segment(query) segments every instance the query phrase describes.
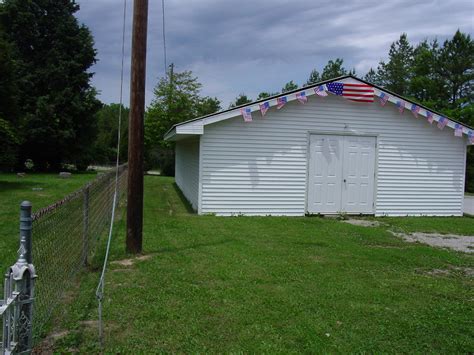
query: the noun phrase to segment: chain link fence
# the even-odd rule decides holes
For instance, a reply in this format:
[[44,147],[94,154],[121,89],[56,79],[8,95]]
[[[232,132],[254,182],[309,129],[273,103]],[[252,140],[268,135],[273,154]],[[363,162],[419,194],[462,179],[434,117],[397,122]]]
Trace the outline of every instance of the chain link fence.
[[[74,283],[75,276],[88,261],[94,251],[99,238],[105,234],[110,223],[115,186],[116,170],[114,169],[100,175],[93,181],[59,201],[34,213],[32,217],[32,259],[38,275],[38,279],[36,283],[34,315],[34,339],[39,339],[44,335],[45,329],[52,314],[64,295]],[[118,188],[117,205],[126,193],[127,173],[127,165],[123,165],[118,168]]]

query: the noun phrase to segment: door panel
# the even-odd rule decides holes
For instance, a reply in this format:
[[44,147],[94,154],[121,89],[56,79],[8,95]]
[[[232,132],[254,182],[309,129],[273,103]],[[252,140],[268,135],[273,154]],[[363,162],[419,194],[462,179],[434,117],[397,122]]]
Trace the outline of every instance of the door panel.
[[375,137],[344,136],[332,135],[310,135],[309,157],[308,208],[308,213],[336,213],[340,212],[355,213],[373,213],[373,201],[375,158]]
[[342,153],[343,141],[341,136],[317,135],[310,135],[310,150],[308,204],[308,211],[311,213],[335,213],[339,212],[341,208],[342,166]]
[[343,168],[342,204],[341,206],[343,211],[349,213],[373,213],[374,170],[375,168],[375,137],[344,136]]

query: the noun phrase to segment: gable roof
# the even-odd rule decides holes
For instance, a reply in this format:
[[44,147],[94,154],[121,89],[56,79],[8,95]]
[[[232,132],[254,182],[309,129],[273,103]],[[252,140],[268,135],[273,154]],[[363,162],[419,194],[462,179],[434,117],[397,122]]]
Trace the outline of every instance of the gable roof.
[[[283,93],[279,94],[249,103],[189,120],[173,125],[164,135],[164,140],[175,140],[178,135],[184,138],[193,135],[200,135],[204,133],[203,126],[214,123],[241,115],[240,109],[246,107],[250,107],[252,112],[259,110],[259,104],[265,102],[269,102],[271,107],[276,105],[278,97],[288,96],[288,102],[296,100],[296,93],[306,90],[310,90],[325,84],[341,80],[352,79],[374,87],[374,95],[378,97],[381,92],[388,93],[390,97],[389,101],[396,104],[396,99],[400,99],[408,103],[416,105],[425,110],[418,113],[426,117],[428,111],[440,117],[444,117],[448,119],[448,126],[454,129],[456,124],[460,125],[464,134],[468,135],[468,132],[474,132],[474,128],[464,124],[456,120],[452,119],[417,102],[399,95],[391,91],[349,74],[331,79]],[[311,94],[307,95],[314,95],[313,89]]]

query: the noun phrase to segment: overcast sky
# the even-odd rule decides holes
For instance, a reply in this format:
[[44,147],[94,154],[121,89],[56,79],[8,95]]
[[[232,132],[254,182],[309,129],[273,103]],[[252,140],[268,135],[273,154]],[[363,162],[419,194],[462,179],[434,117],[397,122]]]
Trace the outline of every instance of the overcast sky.
[[[240,93],[244,93],[254,99],[260,91],[279,91],[286,82],[293,80],[300,86],[305,82],[313,68],[321,70],[328,60],[343,57],[346,68],[355,68],[358,76],[363,76],[370,67],[376,67],[379,61],[386,58],[390,44],[397,39],[402,32],[406,32],[411,43],[416,43],[426,38],[444,40],[452,36],[458,28],[464,32],[473,34],[474,0],[417,1],[409,0],[375,1],[337,0],[288,0],[165,0],[167,53],[168,63],[173,62],[177,71],[192,70],[203,85],[202,94],[219,98],[224,109]],[[98,62],[92,69],[95,73],[93,84],[100,92],[100,99],[107,103],[119,101],[122,14],[123,0],[77,0],[81,7],[78,18],[92,30],[98,55]],[[146,103],[150,103],[153,98],[153,90],[158,78],[164,74],[161,0],[149,0],[149,17]],[[128,106],[132,6],[133,0],[127,0],[128,4],[126,44],[124,101]]]

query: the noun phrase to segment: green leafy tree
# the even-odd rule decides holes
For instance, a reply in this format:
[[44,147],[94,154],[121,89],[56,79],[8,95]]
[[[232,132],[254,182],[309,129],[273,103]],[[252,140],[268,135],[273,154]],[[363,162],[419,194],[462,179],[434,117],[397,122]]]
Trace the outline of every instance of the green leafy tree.
[[0,118],[0,140],[1,144],[0,159],[0,170],[7,171],[11,170],[17,163],[20,140],[14,128],[12,123],[4,119]]
[[378,83],[378,77],[376,71],[372,68],[370,68],[370,69],[366,74],[364,77],[364,80],[377,85]]
[[460,104],[472,103],[473,99],[474,61],[474,43],[469,34],[463,34],[458,30],[451,40],[445,41],[439,53],[439,61],[437,69],[444,83],[444,87],[449,96],[449,101],[452,107],[456,107]]
[[[110,164],[115,163],[117,151],[118,127],[118,121],[120,109],[120,104],[113,103],[111,104],[106,104],[96,113],[97,130],[96,139],[94,143],[94,163],[105,164]],[[119,161],[123,162],[127,161],[128,145],[128,128],[129,108],[122,106],[121,132],[120,139],[120,154]]]
[[174,125],[181,122],[218,111],[220,108],[220,104],[217,98],[201,97],[200,94],[201,85],[191,71],[178,72],[170,73],[165,77],[160,78],[154,90],[154,98],[145,115],[145,130],[144,134],[145,152],[145,164],[147,169],[158,167],[164,175],[174,175],[174,146],[171,142],[164,141],[164,134]]
[[196,109],[197,111],[197,117],[202,116],[209,115],[209,114],[217,112],[221,109],[220,102],[217,98],[207,97],[205,97],[198,100]]
[[243,105],[247,104],[252,102],[252,100],[243,93],[240,93],[238,97],[230,104],[229,108],[237,107]]
[[24,140],[21,149],[21,160],[31,158],[39,169],[51,168],[56,169],[64,162],[76,163],[79,168],[84,168],[92,158],[92,148],[95,135],[95,114],[100,107],[100,103],[96,98],[96,92],[90,84],[90,80],[93,74],[88,71],[95,62],[95,52],[92,35],[87,27],[80,25],[74,15],[80,9],[74,0],[5,0],[0,7],[0,22],[5,32],[5,38],[11,46],[15,59],[14,76],[22,79],[17,81],[19,109],[18,120]]
[[315,69],[314,68],[311,72],[309,77],[306,83],[305,82],[305,86],[309,86],[317,83],[321,81],[321,76],[319,72]]
[[325,67],[324,68],[321,75],[321,80],[327,80],[348,74],[348,72],[343,66],[343,59],[339,58],[338,58],[333,61],[334,60],[329,60]]
[[429,43],[425,40],[416,46],[413,51],[413,59],[411,69],[411,79],[409,83],[409,87],[408,94],[418,100],[426,103],[430,102],[432,106],[438,106],[435,102],[441,99],[440,94],[446,98],[446,95],[443,95],[444,90],[440,88],[440,82],[439,77],[436,73],[436,68],[438,64],[437,55],[438,57],[437,50],[438,45],[436,41]]
[[291,80],[291,81],[286,83],[282,89],[281,92],[283,93],[292,91],[298,89],[298,85]]
[[398,40],[391,45],[389,52],[389,58],[388,62],[381,61],[379,64],[377,74],[381,85],[401,95],[409,95],[409,84],[412,77],[413,53],[413,48],[408,41],[407,36],[404,32]]
[[0,22],[0,98],[0,116],[16,125],[17,124],[18,110],[18,93],[17,82],[18,78],[15,77],[15,70],[14,61],[11,44],[5,40],[6,35]]

